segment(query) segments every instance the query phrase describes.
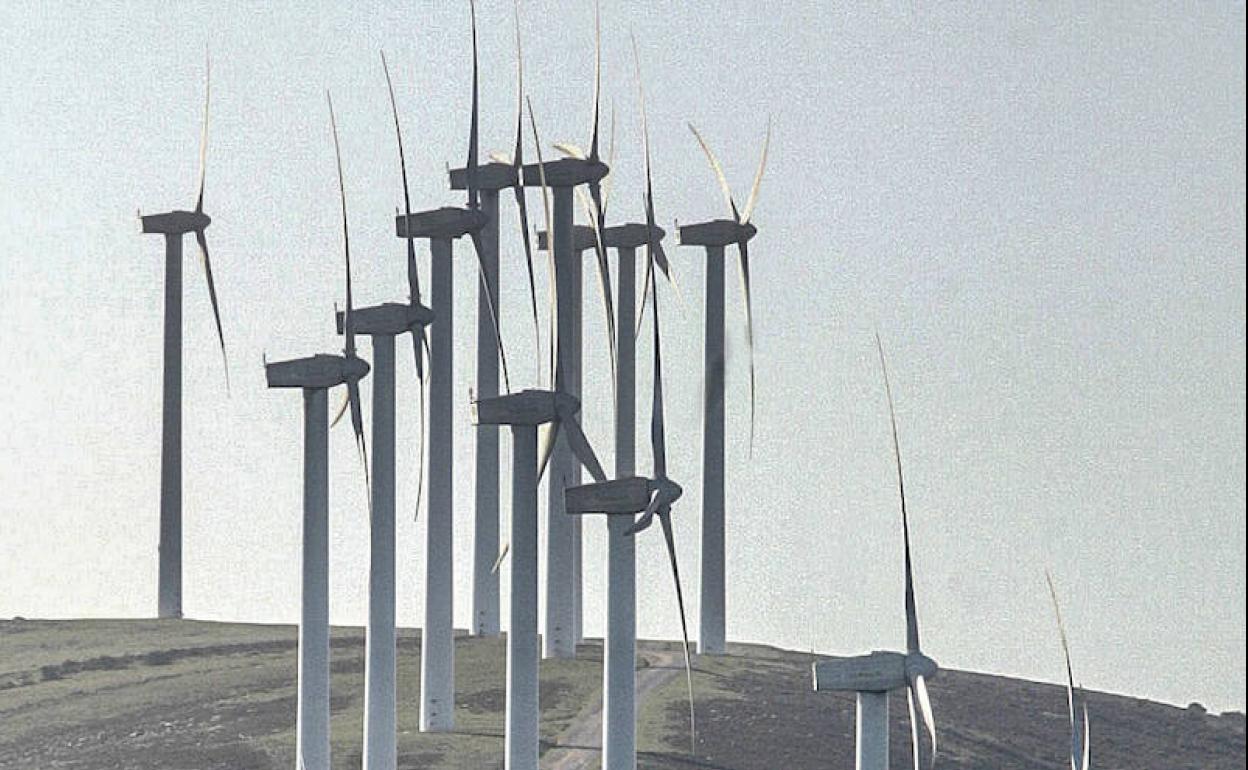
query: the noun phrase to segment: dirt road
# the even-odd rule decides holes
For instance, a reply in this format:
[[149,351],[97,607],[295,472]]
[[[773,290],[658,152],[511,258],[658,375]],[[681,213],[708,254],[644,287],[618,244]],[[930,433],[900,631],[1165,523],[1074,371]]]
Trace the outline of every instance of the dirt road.
[[[550,750],[542,757],[540,764],[541,770],[592,770],[600,766],[603,717],[601,698],[586,706],[559,738],[557,747]],[[638,670],[636,681],[636,702],[639,709],[648,694],[675,678],[683,674],[683,656],[677,652],[639,650],[639,655],[647,662],[647,666]]]

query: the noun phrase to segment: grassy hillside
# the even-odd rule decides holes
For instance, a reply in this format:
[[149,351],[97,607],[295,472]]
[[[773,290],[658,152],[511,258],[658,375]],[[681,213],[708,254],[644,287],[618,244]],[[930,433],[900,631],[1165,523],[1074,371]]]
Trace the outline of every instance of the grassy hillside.
[[[295,630],[288,626],[258,626],[187,621],[0,621],[0,768],[134,768],[138,770],[262,770],[294,767]],[[753,646],[734,646],[727,657],[696,659],[698,756],[690,758],[683,676],[671,676],[640,708],[639,767],[662,769],[766,770],[852,767],[853,697],[812,693],[809,655]],[[942,768],[1065,768],[1064,692],[1055,686],[961,672],[944,672],[930,687],[942,734]],[[460,639],[456,650],[457,731],[449,735],[422,735],[417,729],[419,634],[403,631],[399,642],[400,768],[442,770],[502,767],[505,650],[499,640]],[[1091,694],[1096,768],[1244,768],[1244,721],[1115,696]],[[332,642],[334,767],[360,767],[364,636],[359,629],[335,629]],[[601,650],[589,643],[578,660],[542,664],[542,737],[548,749],[599,696]],[[893,698],[893,736],[896,767],[909,766],[908,730],[904,697]]]

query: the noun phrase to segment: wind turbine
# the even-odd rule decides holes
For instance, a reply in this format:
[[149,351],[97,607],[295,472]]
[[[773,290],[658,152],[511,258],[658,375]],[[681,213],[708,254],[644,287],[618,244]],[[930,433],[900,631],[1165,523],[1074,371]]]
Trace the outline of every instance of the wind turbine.
[[1064,655],[1068,680],[1067,687],[1068,713],[1071,733],[1070,744],[1071,770],[1090,770],[1090,720],[1085,696],[1081,705],[1083,729],[1081,736],[1078,725],[1075,690],[1068,640],[1059,605],[1056,591],[1051,575],[1046,571],[1045,575],[1051,597]]
[[[642,96],[642,116],[646,179],[645,204],[646,214],[647,278],[653,298],[652,320],[654,356],[651,431],[653,479],[621,475],[615,480],[568,488],[566,492],[567,513],[603,513],[608,515],[612,533],[628,538],[650,526],[657,515],[664,534],[681,618],[682,638],[690,712],[691,756],[696,750],[696,730],[688,633],[671,518],[671,507],[682,495],[683,489],[667,476],[659,306],[654,267],[660,230],[655,226],[648,137]],[[632,651],[635,645],[635,588],[626,565],[619,565],[614,573],[609,562],[609,573],[620,580],[609,584],[608,601],[618,587],[633,603],[619,608],[619,617],[608,614],[607,658],[604,675],[604,770],[631,769],[635,766],[635,713]],[[632,337],[631,323],[624,327],[627,337]],[[612,549],[608,558],[623,561]],[[636,513],[642,513],[641,519],[633,520]]]
[[[608,516],[607,612],[603,677],[603,770],[633,770],[636,766],[636,716],[635,693],[636,599],[635,542],[629,531],[635,522],[627,510]],[[634,40],[633,49],[637,78],[647,182],[644,197],[647,222],[605,227],[602,231],[603,246],[617,250],[618,265],[617,342],[615,437],[615,489],[632,501],[631,513],[640,513],[648,507],[650,482],[635,477],[635,294],[636,249],[647,245],[650,256],[668,270],[661,244],[665,232],[654,223],[649,144],[639,58]],[[568,513],[585,513],[578,506],[593,498],[593,492],[571,491],[586,487],[573,487],[565,498]],[[577,227],[577,246],[591,247],[595,236],[592,227]],[[601,493],[609,496],[613,488],[608,485]],[[653,276],[647,262],[646,280]]]
[[[395,548],[396,483],[395,336],[411,331],[421,395],[420,416],[422,427],[424,401],[423,362],[425,329],[433,320],[433,312],[419,302],[421,295],[413,242],[408,240],[409,299],[407,303],[387,303],[353,310],[349,332],[346,313],[338,313],[338,333],[371,334],[373,350],[373,452],[370,518],[369,597],[366,637],[363,770],[393,770],[397,764],[397,714]],[[392,82],[383,52],[381,58],[386,78],[395,124],[406,211],[411,211],[402,136]],[[424,435],[420,436],[420,450],[423,470]],[[418,488],[422,481],[418,472]]]
[[204,197],[210,92],[210,61],[206,57],[204,110],[200,143],[198,189],[195,208],[191,211],[178,210],[140,217],[142,232],[162,234],[165,238],[164,344],[158,583],[158,618],[182,618],[182,604],[182,350],[183,236],[194,232],[200,252],[225,370],[227,390],[229,385],[228,363],[205,231],[212,219],[204,212]]
[[[572,348],[562,365],[566,367],[568,393],[579,400],[580,357],[577,352],[575,299],[581,279],[581,264],[574,248],[574,190],[581,185],[588,186],[594,227],[601,232],[603,222],[601,182],[610,169],[601,159],[599,149],[600,33],[597,8],[595,14],[595,79],[590,151],[586,154],[571,145],[557,145],[567,157],[542,164],[539,147],[539,164],[523,166],[520,181],[527,186],[546,186],[553,189],[553,222],[548,222],[547,230],[552,233],[555,293],[562,300],[555,303],[553,325],[557,329],[556,344],[552,345],[552,370],[555,366],[554,347]],[[563,487],[580,482],[579,470],[565,441],[555,445],[548,490],[546,558],[545,615],[543,653],[546,658],[575,658],[579,630],[581,588],[577,570],[578,530],[575,523],[563,515]],[[608,339],[613,369],[615,365],[614,312],[606,255],[599,236],[596,252],[598,269],[608,326]]]
[[[415,213],[406,212],[396,217],[396,235],[403,239],[428,238],[431,245],[431,305],[439,319],[430,332],[429,417],[428,441],[437,451],[430,452],[428,506],[426,521],[426,596],[422,642],[420,731],[425,732],[449,731],[454,728],[453,545],[453,432],[452,428],[453,320],[452,260],[454,240],[468,234],[473,240],[483,298],[496,296],[488,274],[481,234],[490,217],[481,207],[477,178],[479,170],[477,140],[478,111],[474,76],[474,94],[469,135],[467,174],[468,199],[466,207],[447,207]],[[506,359],[494,306],[489,306],[505,387],[509,388]],[[476,38],[475,5],[471,5],[474,71],[476,67]]]
[[887,770],[889,763],[888,724],[888,692],[905,687],[907,691],[915,766],[916,770],[921,767],[919,711],[930,735],[931,749],[930,765],[934,767],[937,750],[937,735],[926,681],[937,675],[937,663],[921,651],[913,582],[908,519],[895,414],[882,344],[876,337],[889,409],[903,526],[907,650],[905,654],[885,651],[876,651],[864,656],[826,661],[814,664],[814,688],[818,691],[853,691],[857,693],[856,770]]
[[[546,445],[553,444],[554,434],[562,430],[578,462],[583,463],[595,479],[605,480],[605,475],[575,416],[581,404],[560,388],[564,375],[553,328],[552,333],[555,390],[528,389],[512,394],[473,401],[473,424],[509,425],[512,432],[512,487],[510,565],[511,602],[507,641],[507,663],[505,757],[505,770],[537,770],[539,753],[538,644],[538,486],[540,471],[538,428],[544,425],[552,428]],[[530,105],[530,117],[536,142],[536,128]],[[543,198],[546,202],[546,190],[543,185]]]
[[[475,242],[485,280],[479,283],[475,396],[486,399],[499,395],[499,357],[495,348],[499,283],[499,194],[502,189],[515,188],[520,196],[522,226],[527,229],[527,213],[524,208],[523,187],[517,184],[518,170],[512,163],[491,158],[491,162],[474,167],[476,160],[471,156],[466,166],[449,170],[451,189],[478,191],[481,211],[486,215],[485,224]],[[499,548],[500,490],[499,471],[499,430],[495,425],[477,425],[474,431],[475,453],[475,502],[473,568],[472,634],[485,637],[497,636],[500,631],[500,592],[498,576],[491,566]],[[475,3],[470,3],[473,19],[473,136],[470,140],[470,153],[476,153],[478,90],[475,15]],[[530,254],[529,265],[535,330],[537,326],[536,296]]]
[[699,650],[704,654],[723,654],[726,638],[724,410],[724,247],[735,244],[738,250],[745,311],[750,383],[750,445],[752,451],[755,414],[755,371],[753,355],[753,331],[748,243],[758,233],[751,221],[766,164],[770,137],[769,125],[759,165],[744,211],[739,211],[718,160],[695,127],[691,123],[690,128],[704,152],[715,174],[731,215],[731,219],[720,219],[678,227],[679,244],[704,246],[707,258],[704,353],[703,468]]
[[303,390],[305,436],[302,547],[302,592],[298,647],[297,766],[300,770],[330,770],[330,691],[328,585],[328,388],[346,384],[356,443],[367,475],[367,454],[358,382],[369,373],[370,367],[356,352],[347,213],[340,151],[332,104],[327,92],[337,163],[342,210],[346,293],[346,308],[344,318],[345,345],[343,355],[320,354],[308,357],[265,364],[266,381],[269,388],[299,388]]

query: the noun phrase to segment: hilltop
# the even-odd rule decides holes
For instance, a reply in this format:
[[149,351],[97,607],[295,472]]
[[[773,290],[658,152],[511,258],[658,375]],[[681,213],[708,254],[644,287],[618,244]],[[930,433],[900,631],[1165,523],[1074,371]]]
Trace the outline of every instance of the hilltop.
[[[294,765],[295,629],[291,627],[180,621],[99,620],[87,621],[0,621],[0,768],[133,768],[137,770],[284,770]],[[695,658],[698,726],[697,754],[690,758],[684,685],[675,644],[643,643],[640,665],[651,667],[640,712],[639,767],[648,770],[818,770],[853,767],[854,698],[811,691],[810,654],[751,645],[733,645],[723,658]],[[930,686],[942,737],[940,768],[1065,769],[1065,693],[1060,686],[960,671],[944,671]],[[457,732],[423,736],[416,728],[420,633],[404,630],[399,641],[399,767],[413,770],[500,768],[503,742],[504,650],[502,641],[460,638],[457,643]],[[1090,692],[1095,768],[1238,770],[1246,765],[1244,715],[1214,715],[1132,698]],[[601,645],[584,644],[579,660],[544,662],[541,687],[543,767],[597,767],[596,752],[587,740],[599,697]],[[361,628],[335,628],[332,639],[334,767],[360,767],[364,652]],[[892,702],[894,766],[910,766],[905,696],[895,695]]]

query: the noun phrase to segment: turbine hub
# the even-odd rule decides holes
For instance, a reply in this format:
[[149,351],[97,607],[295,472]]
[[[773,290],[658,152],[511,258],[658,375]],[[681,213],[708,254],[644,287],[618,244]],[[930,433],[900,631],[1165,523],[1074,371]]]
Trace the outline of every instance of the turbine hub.
[[652,487],[658,495],[663,495],[667,504],[673,503],[680,499],[683,494],[683,488],[670,479],[665,477],[653,480]]
[[906,654],[905,663],[905,669],[908,680],[921,675],[927,679],[931,679],[935,677],[939,669],[937,663],[931,658],[925,655],[921,652],[915,652]]
[[365,377],[370,371],[370,365],[363,359],[355,355],[345,355],[343,358],[343,378],[347,381],[357,381]]

